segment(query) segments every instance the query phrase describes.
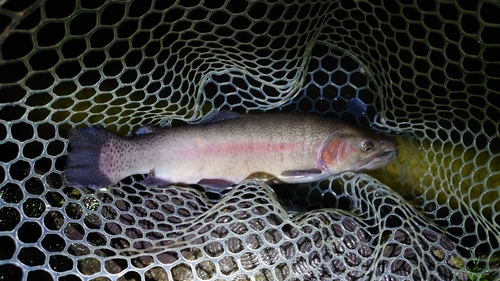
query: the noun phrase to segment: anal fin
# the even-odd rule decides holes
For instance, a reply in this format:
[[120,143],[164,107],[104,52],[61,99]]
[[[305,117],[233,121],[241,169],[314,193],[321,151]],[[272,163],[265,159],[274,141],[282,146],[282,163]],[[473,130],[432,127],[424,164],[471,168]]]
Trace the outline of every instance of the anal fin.
[[145,186],[162,186],[171,185],[175,183],[171,181],[166,179],[156,177],[155,174],[154,169],[152,169],[148,175],[144,180],[138,182],[141,184]]

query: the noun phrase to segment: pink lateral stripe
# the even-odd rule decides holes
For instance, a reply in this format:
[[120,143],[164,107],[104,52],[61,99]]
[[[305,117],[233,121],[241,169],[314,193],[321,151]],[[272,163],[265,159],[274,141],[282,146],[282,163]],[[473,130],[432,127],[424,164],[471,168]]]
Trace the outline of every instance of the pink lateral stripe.
[[182,147],[178,149],[175,153],[180,153],[186,155],[194,154],[197,155],[220,155],[226,153],[237,154],[242,155],[250,153],[275,152],[288,152],[292,151],[303,150],[310,145],[306,143],[273,143],[256,142],[252,143],[220,143],[211,145],[207,144],[187,143]]

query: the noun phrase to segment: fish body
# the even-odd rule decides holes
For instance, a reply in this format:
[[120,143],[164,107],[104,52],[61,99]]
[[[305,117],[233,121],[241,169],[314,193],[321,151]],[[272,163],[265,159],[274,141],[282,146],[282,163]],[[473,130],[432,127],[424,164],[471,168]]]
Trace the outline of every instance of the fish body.
[[150,174],[144,183],[185,184],[198,184],[218,188],[241,182],[247,178],[256,178],[270,182],[299,183],[318,181],[331,175],[347,171],[354,172],[379,168],[387,164],[396,157],[396,148],[394,143],[381,135],[339,120],[312,115],[293,113],[229,115],[224,113],[229,119],[220,121],[215,118],[208,124],[155,129],[151,132],[130,138],[122,138],[101,128],[91,127],[73,130],[70,136],[70,142],[73,150],[69,155],[63,178],[69,186],[98,188],[114,184],[126,177],[135,174]]

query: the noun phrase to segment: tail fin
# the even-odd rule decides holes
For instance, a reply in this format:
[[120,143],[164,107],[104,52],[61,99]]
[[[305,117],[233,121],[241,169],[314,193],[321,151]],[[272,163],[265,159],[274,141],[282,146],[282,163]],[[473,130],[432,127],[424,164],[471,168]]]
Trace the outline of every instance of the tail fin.
[[115,183],[104,173],[99,169],[100,165],[101,148],[110,138],[117,137],[110,133],[106,132],[104,128],[100,127],[86,127],[88,128],[74,129],[70,131],[70,142],[72,149],[68,156],[67,161],[63,175],[63,180],[67,185],[75,187],[88,187],[94,189],[96,189],[110,185]]

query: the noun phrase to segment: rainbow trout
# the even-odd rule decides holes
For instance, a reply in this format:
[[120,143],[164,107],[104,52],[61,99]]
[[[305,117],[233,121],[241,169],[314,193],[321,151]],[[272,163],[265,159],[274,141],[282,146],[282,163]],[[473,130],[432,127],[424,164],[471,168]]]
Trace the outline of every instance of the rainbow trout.
[[396,155],[395,143],[381,135],[339,120],[307,114],[287,113],[245,114],[241,116],[235,113],[223,111],[208,120],[206,124],[157,129],[129,138],[124,138],[106,131],[100,127],[90,127],[72,130],[70,134],[70,142],[72,150],[69,154],[63,178],[69,186],[99,188],[115,184],[125,177],[135,174],[150,174],[144,181],[144,185],[197,184],[210,188],[224,188],[248,178],[256,178],[272,183],[301,183],[317,181],[332,175],[348,171],[354,172],[375,169],[384,166],[394,159]]

